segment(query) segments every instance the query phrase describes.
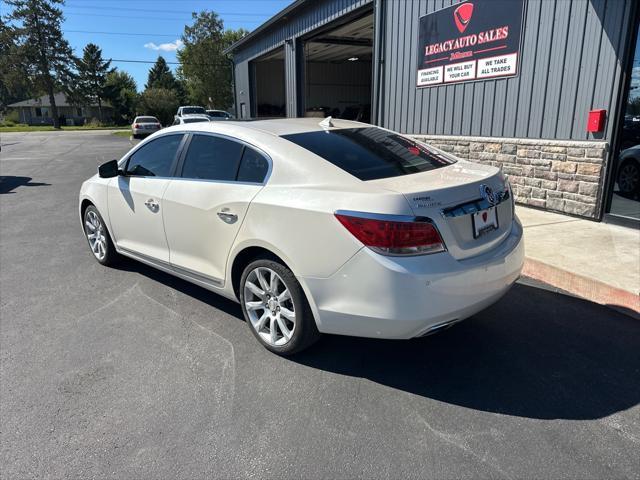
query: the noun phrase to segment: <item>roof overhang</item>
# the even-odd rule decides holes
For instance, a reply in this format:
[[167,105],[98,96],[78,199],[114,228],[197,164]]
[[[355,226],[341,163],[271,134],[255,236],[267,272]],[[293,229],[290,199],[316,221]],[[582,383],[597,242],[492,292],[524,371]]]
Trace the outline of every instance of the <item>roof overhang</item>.
[[256,37],[261,33],[281,20],[284,19],[291,13],[310,0],[297,0],[279,12],[264,23],[236,42],[224,50],[222,51],[225,54],[231,53],[243,45]]

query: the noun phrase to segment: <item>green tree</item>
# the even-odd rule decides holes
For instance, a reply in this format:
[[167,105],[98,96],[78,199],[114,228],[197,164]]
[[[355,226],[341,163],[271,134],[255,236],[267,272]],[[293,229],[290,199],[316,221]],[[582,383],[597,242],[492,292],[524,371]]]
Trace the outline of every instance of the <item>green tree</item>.
[[124,124],[129,123],[134,119],[136,104],[138,100],[137,87],[136,83],[132,76],[126,72],[114,69],[106,75],[104,90],[105,99],[109,101],[114,110],[114,121],[119,124]]
[[151,115],[157,117],[164,126],[171,124],[175,113],[180,104],[176,91],[164,88],[148,88],[143,93],[140,98],[138,109],[138,113],[142,115]]
[[174,75],[170,69],[165,59],[160,55],[157,60],[150,70],[149,70],[147,82],[144,89],[161,88],[171,90],[175,89],[177,81]]
[[185,89],[183,83],[175,77],[173,73],[170,69],[165,59],[161,56],[159,56],[156,62],[149,71],[147,82],[145,86],[145,90],[153,88],[160,88],[174,91],[182,104],[185,101],[186,97]]
[[193,25],[185,27],[182,39],[184,45],[176,54],[181,64],[177,75],[185,80],[188,95],[191,101],[196,104],[206,105],[212,108],[229,108],[233,103],[232,80],[232,66],[230,58],[223,53],[224,49],[247,34],[247,30],[224,30],[223,22],[215,12],[209,11],[204,11],[192,14]]
[[14,9],[5,17],[14,27],[18,57],[36,91],[44,91],[49,97],[54,127],[59,128],[58,110],[55,101],[55,91],[68,83],[70,74],[70,67],[75,62],[72,50],[62,34],[61,25],[64,18],[58,5],[64,5],[64,0],[4,0]]
[[88,102],[97,101],[99,110],[99,119],[103,121],[102,106],[102,101],[105,96],[105,84],[107,75],[110,70],[111,60],[106,60],[102,58],[102,49],[93,43],[89,43],[83,48],[83,57],[76,60],[77,78],[76,87],[80,97]]
[[0,19],[0,110],[5,111],[7,105],[19,101],[24,100],[30,97],[32,93],[32,87],[29,81],[28,73],[25,67],[20,60],[18,46],[14,28]]

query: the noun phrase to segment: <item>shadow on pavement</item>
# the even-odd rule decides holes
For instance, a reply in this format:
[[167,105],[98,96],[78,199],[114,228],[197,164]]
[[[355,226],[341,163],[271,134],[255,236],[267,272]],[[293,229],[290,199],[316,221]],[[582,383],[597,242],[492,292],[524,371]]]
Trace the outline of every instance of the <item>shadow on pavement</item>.
[[[601,418],[637,405],[640,401],[640,322],[608,308],[576,298],[517,283],[499,303],[442,333],[427,337],[403,341],[379,340],[327,335],[316,345],[288,360],[329,372],[366,379],[401,391],[476,410],[537,419],[590,419]],[[197,286],[134,261],[124,261],[120,268],[140,273],[242,320],[242,312],[237,304]]]
[[32,177],[15,176],[0,176],[0,194],[15,193],[13,190],[21,186],[33,187],[34,186],[51,186],[47,183],[37,182],[31,182]]
[[119,270],[138,273],[200,301],[212,307],[222,311],[244,322],[244,318],[239,304],[196,285],[132,259],[124,258],[113,267]]
[[517,284],[502,300],[492,307],[438,335],[407,341],[383,341],[332,336],[327,338],[313,350],[299,354],[294,360],[309,366],[344,375],[359,377],[413,394],[468,408],[507,415],[541,419],[590,419],[601,418],[632,407],[640,402],[640,325],[638,321],[602,306],[568,296]]

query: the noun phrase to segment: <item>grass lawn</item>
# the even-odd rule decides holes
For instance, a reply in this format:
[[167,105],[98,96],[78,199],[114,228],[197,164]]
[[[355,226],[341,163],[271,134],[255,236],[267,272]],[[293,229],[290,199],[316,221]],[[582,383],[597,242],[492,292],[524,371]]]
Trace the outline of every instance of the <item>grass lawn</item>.
[[123,130],[115,132],[113,132],[113,136],[114,135],[122,137],[129,137],[131,136],[131,132],[130,129],[126,129],[128,130]]
[[[17,125],[9,127],[5,126],[0,126],[0,132],[28,132],[51,131],[57,131],[53,126],[35,126]],[[60,130],[65,131],[73,131],[96,130],[121,130],[130,132],[131,127],[127,126],[121,127],[106,127],[84,126],[62,126]]]

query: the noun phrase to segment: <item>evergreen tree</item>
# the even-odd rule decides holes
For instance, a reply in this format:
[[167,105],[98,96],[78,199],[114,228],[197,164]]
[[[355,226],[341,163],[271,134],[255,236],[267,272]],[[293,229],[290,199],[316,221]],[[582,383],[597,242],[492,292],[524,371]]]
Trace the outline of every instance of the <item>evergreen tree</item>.
[[62,34],[61,26],[63,19],[62,12],[57,5],[64,5],[64,0],[5,0],[14,10],[5,18],[12,23],[15,34],[17,53],[22,66],[27,73],[36,90],[44,91],[49,97],[54,127],[59,128],[59,117],[54,95],[56,90],[68,83],[70,72],[70,66],[75,62],[72,50]]
[[77,88],[81,98],[86,99],[89,104],[93,101],[97,101],[99,110],[99,117],[101,121],[103,117],[102,112],[102,101],[105,96],[105,83],[107,75],[110,70],[111,60],[104,60],[102,56],[102,51],[96,44],[90,43],[83,48],[83,57],[76,61],[77,77]]
[[165,59],[161,56],[159,56],[156,62],[149,71],[147,82],[145,86],[145,90],[153,88],[161,88],[169,90],[175,90],[177,81],[175,77],[169,68]]
[[29,98],[32,94],[32,87],[29,81],[28,73],[25,67],[21,62],[19,55],[19,49],[14,28],[4,22],[0,18],[0,110],[5,110],[7,105],[19,101]]

